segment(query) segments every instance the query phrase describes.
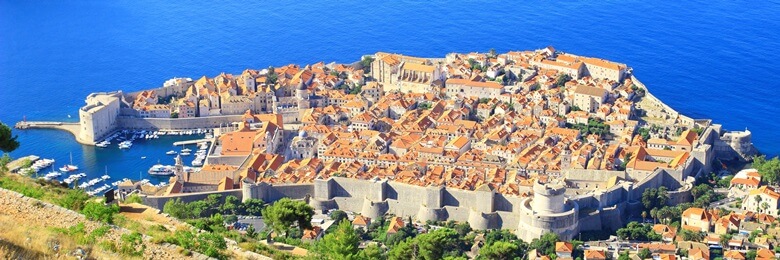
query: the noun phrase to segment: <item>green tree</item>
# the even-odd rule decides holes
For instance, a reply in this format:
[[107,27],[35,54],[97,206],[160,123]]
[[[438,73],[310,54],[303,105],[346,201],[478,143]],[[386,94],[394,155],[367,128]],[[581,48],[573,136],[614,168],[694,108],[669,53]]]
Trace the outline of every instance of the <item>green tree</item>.
[[492,244],[487,244],[479,250],[479,259],[490,259],[507,260],[514,259],[521,256],[518,254],[520,251],[518,245],[510,242],[499,241]]
[[341,223],[341,221],[348,218],[347,214],[344,211],[340,210],[335,210],[331,212],[329,216],[333,221],[334,219],[334,223]]
[[225,198],[225,202],[220,207],[222,214],[229,215],[233,215],[237,213],[239,208],[240,202],[240,201],[236,196],[230,195]]
[[755,260],[755,259],[757,255],[757,251],[754,249],[750,249],[752,250],[747,251],[746,255],[746,259],[749,260]]
[[445,252],[456,251],[459,241],[459,235],[455,230],[447,228],[442,228],[428,233],[419,235],[420,236],[415,237],[415,241],[419,248],[419,259],[440,259],[444,257]]
[[701,242],[704,237],[702,233],[701,232],[697,232],[685,229],[684,229],[680,231],[680,236],[684,239],[682,240],[688,241]]
[[93,220],[100,221],[111,224],[113,223],[113,216],[119,212],[119,206],[115,204],[110,205],[104,205],[103,202],[92,201],[88,201],[84,206],[81,212],[88,219]]
[[339,223],[335,231],[324,236],[316,245],[314,251],[318,259],[358,259],[358,246],[360,239],[348,220],[344,220]]
[[564,87],[566,82],[570,81],[572,77],[567,74],[563,73],[559,75],[556,80],[556,86],[559,87]]
[[705,184],[700,184],[696,186],[691,190],[692,197],[693,195],[694,200],[699,197],[708,193],[709,190],[711,190],[711,188],[709,185]]
[[260,216],[265,203],[263,200],[259,199],[250,199],[245,202],[244,201],[242,207],[244,211],[244,214],[254,216]]
[[642,259],[647,259],[652,257],[652,254],[649,249],[645,248],[644,248],[638,252],[637,256]]
[[489,56],[492,57],[496,57],[496,50],[493,48],[492,47],[489,51]]
[[289,227],[295,223],[302,229],[309,228],[311,227],[311,219],[314,212],[313,208],[303,201],[295,200],[288,198],[284,198],[267,207],[263,211],[263,215],[268,226],[278,233],[281,233],[287,231]]
[[171,216],[182,220],[192,218],[192,211],[188,210],[188,206],[186,203],[182,202],[180,198],[177,198],[172,200],[168,200],[164,205],[163,212]]
[[729,241],[733,238],[733,235],[731,234],[725,233],[727,234],[721,234],[719,238],[719,244],[725,248],[729,247],[728,246]]
[[17,140],[18,136],[13,135],[11,128],[1,122],[0,123],[0,150],[6,153],[10,153],[18,148],[20,144]]
[[629,260],[631,259],[629,255],[628,251],[624,251],[619,254],[618,260]]
[[545,255],[551,255],[555,254],[555,243],[561,241],[558,235],[554,233],[546,233],[539,238],[532,240],[529,247],[532,249],[536,249],[540,254]]
[[642,194],[641,201],[645,209],[651,209],[655,208],[657,204],[656,205],[658,194],[658,190],[654,188],[648,188],[644,190]]
[[656,205],[658,207],[662,207],[666,205],[669,199],[668,190],[668,188],[663,186],[662,186],[658,188],[657,193],[657,198]]
[[0,173],[5,172],[8,170],[6,165],[12,161],[12,159],[7,153],[3,153],[3,154],[0,158]]
[[371,69],[371,64],[374,60],[375,59],[369,56],[364,56],[361,61],[361,64],[363,69],[365,73],[370,73]]
[[765,155],[754,157],[752,165],[759,173],[762,177],[762,180],[772,185],[777,185],[780,180],[780,158],[776,157],[770,160],[767,160]]
[[414,242],[412,238],[408,238],[391,247],[387,254],[389,260],[402,260],[417,259],[419,249]]
[[255,226],[251,224],[247,227],[246,231],[246,235],[249,237],[253,238],[257,235],[256,231],[254,227]]
[[359,251],[358,259],[362,259],[379,260],[384,259],[383,253],[383,249],[376,245],[377,244],[372,244]]

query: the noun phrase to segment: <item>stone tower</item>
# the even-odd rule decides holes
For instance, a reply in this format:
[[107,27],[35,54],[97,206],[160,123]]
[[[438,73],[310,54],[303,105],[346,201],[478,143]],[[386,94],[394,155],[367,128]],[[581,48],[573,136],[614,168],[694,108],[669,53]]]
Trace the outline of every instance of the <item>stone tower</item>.
[[181,180],[185,179],[184,178],[184,172],[185,174],[183,163],[180,155],[177,155],[175,159],[174,174]]
[[571,150],[567,147],[566,147],[562,150],[560,155],[561,157],[561,170],[569,169],[571,165]]

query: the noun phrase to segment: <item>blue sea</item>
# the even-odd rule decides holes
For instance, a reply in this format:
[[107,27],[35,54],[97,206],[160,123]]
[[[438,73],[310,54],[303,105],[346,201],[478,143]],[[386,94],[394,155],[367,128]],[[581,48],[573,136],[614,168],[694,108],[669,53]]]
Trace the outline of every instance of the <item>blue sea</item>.
[[[780,1],[614,1],[536,1],[512,2],[480,1],[457,2],[443,1],[221,1],[217,3],[174,1],[1,1],[0,5],[0,121],[10,125],[23,119],[75,121],[88,92],[119,90],[129,91],[157,87],[171,77],[214,76],[221,72],[238,73],[247,68],[264,68],[292,63],[353,62],[362,55],[382,51],[429,57],[440,57],[450,52],[499,51],[538,49],[551,45],[566,52],[604,58],[628,64],[653,93],[678,111],[696,118],[710,118],[729,129],[753,131],[753,142],[762,153],[780,155],[780,106],[778,62],[780,58]],[[103,173],[107,169],[114,178],[136,178],[157,161],[172,165],[173,160],[164,154],[176,137],[137,143],[130,151],[102,150],[77,144],[68,133],[46,130],[18,131],[22,145],[12,156],[34,154],[56,159],[59,167],[73,154],[74,162],[92,177]]]

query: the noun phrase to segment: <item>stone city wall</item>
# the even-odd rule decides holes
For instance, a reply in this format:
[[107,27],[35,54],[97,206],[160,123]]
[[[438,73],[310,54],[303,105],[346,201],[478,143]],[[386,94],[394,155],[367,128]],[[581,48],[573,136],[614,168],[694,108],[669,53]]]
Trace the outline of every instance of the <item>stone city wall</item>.
[[230,195],[236,196],[237,198],[242,199],[243,195],[242,191],[237,189],[237,190],[218,191],[214,191],[191,193],[187,193],[175,194],[164,196],[141,196],[143,200],[143,204],[156,209],[162,210],[166,202],[169,200],[181,199],[182,202],[188,203],[200,200],[206,199],[209,195],[216,194],[221,195],[221,199],[224,200],[224,198]]
[[235,122],[241,121],[242,115],[228,115],[226,116],[213,116],[205,117],[183,118],[145,118],[123,117],[118,117],[117,121],[120,128],[127,129],[150,129],[173,130],[179,130],[205,128],[212,128],[229,125]]

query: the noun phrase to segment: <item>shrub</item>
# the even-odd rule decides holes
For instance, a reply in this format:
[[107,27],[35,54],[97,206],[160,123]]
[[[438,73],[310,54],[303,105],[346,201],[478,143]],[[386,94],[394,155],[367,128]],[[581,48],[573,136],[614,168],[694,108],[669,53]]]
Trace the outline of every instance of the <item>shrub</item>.
[[134,233],[122,235],[121,238],[120,253],[131,256],[142,256],[145,249],[145,245],[143,245],[142,236],[139,232],[132,232]]
[[141,197],[137,194],[130,194],[132,195],[128,196],[124,202],[127,203],[134,203],[143,204],[143,201]]
[[102,202],[88,201],[81,212],[87,217],[87,219],[100,221],[111,224],[113,223],[113,216],[119,212],[119,208],[115,203],[109,206],[105,205]]
[[61,206],[72,210],[79,211],[83,209],[85,204],[89,199],[89,195],[83,191],[75,189],[67,190],[67,193],[60,199],[56,200],[56,203]]

